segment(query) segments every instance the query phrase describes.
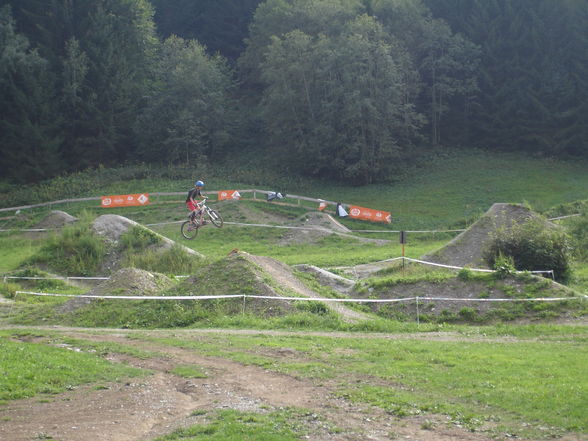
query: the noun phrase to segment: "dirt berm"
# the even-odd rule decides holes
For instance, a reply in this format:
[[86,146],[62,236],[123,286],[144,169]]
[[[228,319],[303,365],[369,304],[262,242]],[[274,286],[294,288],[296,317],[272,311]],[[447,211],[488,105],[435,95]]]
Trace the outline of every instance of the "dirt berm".
[[496,203],[476,222],[469,228],[457,236],[444,247],[432,253],[422,256],[422,260],[441,264],[459,266],[468,266],[478,268],[489,268],[483,258],[483,253],[490,242],[494,233],[500,229],[509,229],[516,225],[539,219],[544,222],[546,228],[558,228],[557,226],[525,207],[520,205],[503,203]]

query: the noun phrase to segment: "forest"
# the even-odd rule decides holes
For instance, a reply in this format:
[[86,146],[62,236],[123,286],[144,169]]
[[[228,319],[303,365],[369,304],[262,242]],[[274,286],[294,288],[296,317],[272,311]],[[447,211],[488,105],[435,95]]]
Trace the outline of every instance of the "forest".
[[519,152],[550,157],[588,158],[588,0],[0,0],[0,179],[13,183],[37,182],[71,171],[130,163],[168,164],[186,167],[243,155],[278,158],[293,173],[363,184],[386,181],[400,169],[430,151],[456,147]]

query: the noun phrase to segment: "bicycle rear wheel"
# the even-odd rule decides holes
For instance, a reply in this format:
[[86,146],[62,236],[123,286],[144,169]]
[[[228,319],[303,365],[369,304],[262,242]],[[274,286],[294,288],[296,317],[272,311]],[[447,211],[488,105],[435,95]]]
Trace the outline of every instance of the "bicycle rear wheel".
[[218,212],[213,209],[208,209],[207,212],[208,216],[210,219],[212,224],[219,228],[221,228],[222,227],[224,222],[221,216]]
[[190,240],[195,238],[198,234],[199,229],[196,225],[189,221],[185,221],[181,226],[181,233],[183,237]]

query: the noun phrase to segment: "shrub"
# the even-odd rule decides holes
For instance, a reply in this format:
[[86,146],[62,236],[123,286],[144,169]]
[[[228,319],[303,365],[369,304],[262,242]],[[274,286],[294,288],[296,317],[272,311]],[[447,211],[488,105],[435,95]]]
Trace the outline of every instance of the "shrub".
[[122,248],[128,250],[143,250],[148,248],[152,245],[160,244],[163,240],[157,234],[150,230],[141,226],[136,225],[120,237],[120,243]]
[[516,224],[512,228],[497,230],[484,254],[485,261],[493,268],[498,260],[500,255],[512,258],[516,269],[532,271],[537,270],[553,270],[556,280],[567,281],[571,275],[571,267],[572,249],[570,237],[561,229],[547,227],[542,220],[537,219],[521,224]]
[[512,256],[505,256],[500,252],[494,262],[493,269],[494,267],[496,278],[503,279],[516,273],[515,265]]
[[585,210],[582,215],[573,219],[570,225],[570,232],[575,253],[578,258],[584,260],[588,260],[588,210]]
[[466,267],[463,267],[458,273],[458,278],[463,281],[468,281],[473,279],[474,275],[472,270]]

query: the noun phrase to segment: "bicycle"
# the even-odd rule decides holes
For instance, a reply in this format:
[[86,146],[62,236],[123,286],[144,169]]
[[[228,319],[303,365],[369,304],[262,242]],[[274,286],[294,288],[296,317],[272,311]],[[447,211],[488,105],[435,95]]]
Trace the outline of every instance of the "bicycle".
[[[204,197],[203,201],[197,203],[199,210],[196,214],[190,213],[188,216],[188,220],[182,223],[181,228],[181,233],[184,238],[192,240],[197,236],[200,227],[206,225],[209,219],[211,224],[218,228],[222,228],[224,221],[220,214],[215,210],[207,206],[206,202],[209,197]],[[208,220],[203,219],[206,216]],[[202,219],[202,224],[200,223],[200,219]]]

